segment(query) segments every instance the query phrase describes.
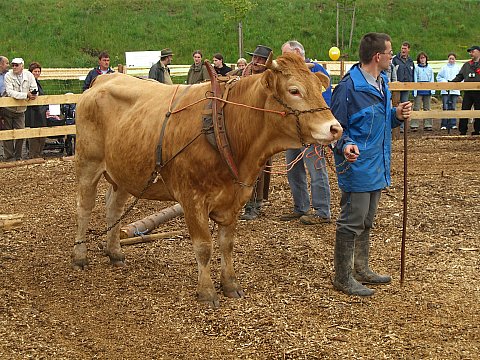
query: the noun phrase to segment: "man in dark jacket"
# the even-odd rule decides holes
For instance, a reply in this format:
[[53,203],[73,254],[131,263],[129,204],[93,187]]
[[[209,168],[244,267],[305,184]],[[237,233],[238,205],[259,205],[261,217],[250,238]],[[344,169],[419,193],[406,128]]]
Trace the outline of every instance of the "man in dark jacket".
[[[402,82],[414,82],[414,68],[415,68],[413,59],[409,56],[410,48],[410,42],[404,41],[401,47],[401,51],[393,58],[392,63],[396,69],[397,81]],[[400,103],[408,101],[409,95],[409,91],[400,91]],[[403,123],[400,128],[403,130]]]
[[102,74],[113,73],[114,71],[110,66],[110,59],[109,55],[106,51],[102,51],[98,56],[98,61],[99,65],[90,71],[87,76],[84,82],[83,91],[87,90],[90,86],[93,81],[97,76]]
[[170,76],[170,70],[167,66],[170,64],[174,54],[170,48],[166,48],[161,50],[160,60],[157,63],[153,64],[149,72],[148,78],[156,80],[160,82],[168,85],[172,85],[173,83]]
[[[271,166],[272,162],[270,157],[260,172],[260,173],[255,183],[250,200],[245,204],[244,213],[239,218],[243,220],[251,220],[255,219],[259,216],[264,200],[268,200],[269,187],[270,181],[270,174],[264,172],[265,166]],[[258,45],[253,53],[248,52],[246,53],[252,56],[252,60],[243,71],[243,76],[248,76],[263,73],[266,69],[265,65],[272,50],[271,48],[262,45]]]
[[[473,46],[466,50],[471,55],[471,60],[465,63],[460,70],[460,71],[452,81],[453,82],[480,82],[480,46]],[[469,90],[464,92],[462,104],[462,110],[471,110],[473,104],[475,110],[480,110],[480,90]],[[468,118],[461,118],[459,121],[459,130],[461,135],[466,135],[468,127]],[[480,135],[480,118],[475,118],[474,123],[474,130],[471,135]]]

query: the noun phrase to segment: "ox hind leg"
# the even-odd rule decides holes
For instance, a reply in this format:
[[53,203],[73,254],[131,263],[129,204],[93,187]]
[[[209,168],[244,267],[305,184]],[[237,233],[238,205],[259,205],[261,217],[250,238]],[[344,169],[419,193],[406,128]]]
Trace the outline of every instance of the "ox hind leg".
[[77,189],[77,230],[73,250],[71,255],[72,259],[72,267],[77,270],[83,269],[88,263],[86,241],[86,234],[88,225],[95,202],[97,189],[97,185],[102,173],[101,167],[92,161],[84,161],[80,166],[78,158],[77,161],[76,167]]
[[224,295],[231,298],[240,298],[244,296],[244,293],[237,279],[233,265],[233,258],[234,236],[236,228],[236,223],[228,226],[219,225],[218,236],[219,246],[221,254],[221,282]]
[[113,225],[123,215],[124,206],[131,194],[120,188],[114,189],[114,185],[111,185],[106,194],[105,200],[106,204],[106,218],[108,227],[113,226],[107,234],[107,242],[105,252],[109,257],[112,265],[120,267],[125,265],[125,256],[121,248],[119,232],[120,228],[120,222],[114,226]]

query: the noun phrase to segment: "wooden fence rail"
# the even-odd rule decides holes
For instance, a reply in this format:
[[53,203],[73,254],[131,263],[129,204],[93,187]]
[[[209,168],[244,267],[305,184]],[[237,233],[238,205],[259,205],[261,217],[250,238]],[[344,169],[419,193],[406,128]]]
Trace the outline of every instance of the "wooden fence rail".
[[[75,125],[38,128],[31,128],[8,130],[0,131],[0,141],[27,138],[67,135],[76,133],[76,129]],[[392,82],[389,86],[392,91],[415,90],[480,90],[480,83],[476,82],[466,83],[451,83],[443,82],[439,83],[435,82],[431,83],[410,83]],[[54,104],[77,103],[82,94],[70,94],[66,95],[43,95],[32,101],[18,100],[7,97],[0,98],[0,107],[19,106],[26,106]],[[412,115],[413,119],[421,119],[462,118],[480,118],[480,110],[461,110],[451,111],[432,110],[428,111],[414,111]]]

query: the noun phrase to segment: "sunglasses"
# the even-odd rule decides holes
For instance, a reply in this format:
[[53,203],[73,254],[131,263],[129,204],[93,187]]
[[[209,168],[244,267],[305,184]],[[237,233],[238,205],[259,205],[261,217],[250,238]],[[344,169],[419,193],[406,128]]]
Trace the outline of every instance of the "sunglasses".
[[17,64],[14,63],[10,64],[14,67],[17,67],[21,65],[22,64]]

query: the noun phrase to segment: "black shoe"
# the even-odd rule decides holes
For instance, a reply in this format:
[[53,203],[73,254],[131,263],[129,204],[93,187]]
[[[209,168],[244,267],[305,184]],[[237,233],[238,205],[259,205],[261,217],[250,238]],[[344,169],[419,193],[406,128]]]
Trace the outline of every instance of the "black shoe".
[[241,220],[251,220],[255,219],[259,216],[260,210],[260,206],[256,206],[255,204],[247,204],[249,205],[245,206],[244,213],[240,217]]
[[475,132],[475,131],[470,134],[472,135],[480,135],[480,132]]

